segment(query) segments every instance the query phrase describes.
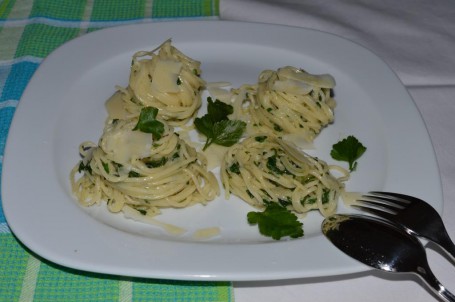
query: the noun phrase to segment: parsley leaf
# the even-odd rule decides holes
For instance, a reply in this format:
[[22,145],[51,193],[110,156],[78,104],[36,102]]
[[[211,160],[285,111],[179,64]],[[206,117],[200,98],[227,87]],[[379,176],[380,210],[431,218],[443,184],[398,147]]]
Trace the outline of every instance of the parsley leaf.
[[345,161],[349,163],[349,169],[352,173],[352,171],[356,170],[357,164],[356,160],[360,158],[366,150],[367,148],[360,143],[357,138],[351,135],[344,139],[333,145],[330,154],[334,160]]
[[207,108],[208,114],[213,121],[229,120],[228,119],[228,115],[232,114],[233,112],[233,108],[232,106],[221,101],[217,99],[216,99],[214,103],[212,99],[213,98],[209,97],[207,99],[208,103]]
[[133,131],[140,130],[141,132],[150,133],[152,134],[154,140],[159,140],[164,132],[164,124],[156,119],[158,113],[158,109],[154,107],[145,107],[141,109],[141,110],[138,122],[134,128],[132,129]]
[[213,133],[213,125],[214,123],[211,118],[208,114],[207,114],[200,118],[196,118],[194,121],[194,124],[196,128],[200,133],[204,135],[208,138],[210,138],[214,136]]
[[287,209],[274,202],[270,202],[264,212],[249,212],[247,215],[248,222],[251,224],[258,224],[259,230],[261,234],[272,238],[279,241],[282,237],[290,236],[288,237],[295,238],[301,237],[304,235],[303,224],[298,220],[296,215],[292,213]]
[[242,121],[238,120],[224,120],[219,122],[214,123],[213,128],[214,137],[213,138],[213,142],[216,144],[228,147],[233,145],[238,142],[242,135],[246,127],[246,123]]
[[207,114],[200,118],[196,118],[194,122],[195,127],[199,132],[207,137],[203,150],[213,143],[228,147],[233,145],[238,142],[246,128],[246,123],[239,120],[229,120],[227,116],[233,113],[233,107],[216,99],[215,103],[210,97],[207,99],[208,103]]

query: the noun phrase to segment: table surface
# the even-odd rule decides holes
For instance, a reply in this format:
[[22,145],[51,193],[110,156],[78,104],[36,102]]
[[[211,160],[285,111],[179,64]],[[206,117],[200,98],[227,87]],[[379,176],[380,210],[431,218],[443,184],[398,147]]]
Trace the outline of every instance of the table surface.
[[[455,195],[455,143],[452,132],[455,127],[455,54],[455,2],[447,0],[390,1],[343,0],[334,2],[311,0],[303,1],[275,0],[197,0],[189,2],[182,0],[147,0],[138,3],[116,0],[108,3],[97,0],[85,1],[18,0],[2,0],[0,4],[0,173],[3,162],[3,154],[10,123],[23,91],[34,72],[45,57],[54,49],[66,41],[100,28],[140,22],[154,22],[200,20],[229,20],[281,24],[315,29],[341,36],[368,48],[379,56],[394,70],[413,98],[426,125],[435,150],[441,176],[444,201],[443,219],[451,237],[455,239],[455,203],[451,197]],[[332,277],[254,282],[199,282],[155,280],[107,276],[81,272],[61,267],[40,258],[19,243],[11,233],[0,207],[0,301],[253,301],[400,301],[406,299],[414,301],[437,301],[415,276],[385,274],[375,271]],[[455,291],[455,265],[430,246],[427,250],[430,266],[436,275],[450,290]]]

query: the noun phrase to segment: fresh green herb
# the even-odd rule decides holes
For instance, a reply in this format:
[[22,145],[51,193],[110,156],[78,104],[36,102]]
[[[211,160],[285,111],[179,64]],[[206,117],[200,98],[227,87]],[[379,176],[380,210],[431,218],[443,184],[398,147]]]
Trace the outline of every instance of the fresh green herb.
[[213,130],[212,128],[214,123],[211,118],[208,114],[207,114],[203,116],[194,120],[194,124],[197,130],[208,138],[213,136]]
[[105,171],[105,172],[109,174],[110,172],[108,163],[106,163],[102,161],[102,165]]
[[146,133],[151,133],[154,139],[155,140],[159,140],[164,132],[164,124],[156,119],[158,113],[158,109],[154,107],[145,107],[141,109],[141,110],[138,122],[133,129],[133,131],[139,130]]
[[322,198],[321,197],[322,201],[322,204],[325,204],[329,202],[330,193],[330,189],[323,189]]
[[214,136],[213,143],[224,146],[228,147],[233,145],[238,142],[242,135],[246,127],[246,123],[242,121],[238,120],[224,120],[214,124],[213,131]]
[[277,160],[276,155],[275,155],[268,158],[267,157],[267,161],[266,165],[269,170],[275,174],[280,175],[284,174],[283,173],[283,171],[277,167]]
[[317,199],[314,197],[310,197],[310,195],[305,196],[300,202],[303,205],[310,205],[316,203]]
[[286,174],[291,175],[291,174],[286,168],[280,169],[277,164],[277,156],[275,155],[273,156],[269,157],[268,156],[266,165],[269,170],[273,173],[277,175],[279,175]]
[[[268,192],[264,189],[261,189],[261,192],[267,196],[268,198],[272,198]],[[272,202],[270,201],[264,201],[264,197],[263,199],[263,202]]]
[[246,123],[239,120],[229,120],[228,115],[233,113],[233,107],[218,100],[214,102],[210,97],[207,99],[208,103],[208,113],[202,117],[195,119],[194,124],[198,131],[207,137],[207,140],[202,150],[204,150],[213,143],[228,147],[238,142],[246,128]]
[[130,178],[134,178],[142,176],[138,173],[134,171],[129,171],[128,176]]
[[357,162],[356,160],[360,158],[366,150],[367,148],[360,143],[357,138],[351,135],[344,139],[333,145],[330,153],[333,159],[341,161],[345,161],[349,163],[349,169],[351,172],[357,169]]
[[78,168],[78,172],[80,173],[84,171],[89,172],[87,173],[92,174],[92,170],[90,165],[90,161],[86,164],[85,165],[83,161],[82,162],[81,160]]
[[238,162],[233,163],[229,168],[230,173],[231,172],[239,175],[240,173],[240,167]]
[[148,161],[145,163],[148,168],[155,168],[160,167],[165,165],[167,161],[167,159],[166,157],[162,157],[162,158],[158,160],[154,160]]
[[292,200],[290,196],[286,196],[286,199],[280,198],[278,200],[279,204],[284,207],[291,205],[292,205]]
[[266,207],[270,205],[272,202],[273,204],[273,202],[267,199],[263,198],[262,203],[263,201],[263,203]]
[[138,209],[136,210],[141,214],[145,216],[147,213],[147,211],[146,210]]
[[256,136],[255,139],[257,142],[264,142],[267,138],[267,136]]
[[282,129],[279,125],[275,124],[274,125],[274,130],[278,132],[282,132],[283,131],[283,127]]
[[85,166],[83,162],[84,161],[80,161],[78,169],[78,172],[81,173],[83,171],[85,171]]
[[232,114],[233,112],[233,108],[232,106],[221,101],[217,99],[213,102],[212,98],[208,96],[207,101],[208,101],[207,110],[208,114],[210,117],[214,122],[224,120],[228,120],[228,115]]
[[247,215],[248,222],[251,224],[258,224],[259,230],[262,235],[270,237],[276,240],[280,240],[283,237],[290,236],[288,237],[295,238],[302,237],[304,234],[303,229],[303,225],[297,218],[297,216],[285,208],[276,203],[271,202],[267,206],[264,212],[249,212]]

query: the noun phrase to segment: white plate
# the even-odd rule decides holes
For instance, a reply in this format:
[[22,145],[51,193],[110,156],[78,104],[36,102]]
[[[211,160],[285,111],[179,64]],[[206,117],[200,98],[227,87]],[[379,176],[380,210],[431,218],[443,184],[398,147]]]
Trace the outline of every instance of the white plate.
[[[101,30],[71,41],[55,51],[41,64],[23,95],[14,118],[8,139],[3,170],[3,206],[8,223],[15,235],[30,249],[46,259],[65,266],[88,271],[131,276],[194,280],[198,279],[221,280],[261,280],[334,275],[362,271],[365,267],[341,253],[328,242],[320,231],[321,215],[315,212],[304,220],[305,237],[295,240],[274,241],[259,235],[257,228],[247,225],[246,215],[251,208],[236,198],[215,200],[205,207],[199,206],[181,210],[167,210],[157,219],[186,228],[188,232],[182,236],[170,235],[158,228],[129,220],[110,214],[102,207],[85,210],[78,206],[70,194],[69,171],[78,160],[78,145],[85,140],[97,141],[102,131],[105,117],[104,101],[115,91],[115,85],[127,86],[131,56],[135,51],[152,49],[171,37],[175,46],[191,57],[202,62],[203,77],[209,81],[230,81],[235,86],[245,83],[255,83],[259,71],[289,65],[300,67],[312,73],[331,73],[336,79],[335,97],[338,103],[335,123],[324,130],[317,139],[314,153],[326,161],[333,162],[329,155],[331,145],[352,133],[368,148],[347,186],[350,191],[386,190],[413,194],[430,202],[438,211],[442,211],[442,193],[435,156],[424,124],[411,98],[394,73],[377,57],[369,51],[351,42],[333,35],[306,29],[269,25],[214,21],[140,24]],[[191,237],[195,230],[219,225],[222,234],[209,240],[198,240]],[[340,202],[340,212],[348,211]]]

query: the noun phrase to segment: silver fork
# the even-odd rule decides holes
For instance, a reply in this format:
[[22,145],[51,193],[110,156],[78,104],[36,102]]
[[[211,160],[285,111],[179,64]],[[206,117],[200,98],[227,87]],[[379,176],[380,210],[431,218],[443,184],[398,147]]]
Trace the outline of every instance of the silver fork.
[[433,207],[421,199],[411,196],[402,194],[386,192],[379,192],[375,191],[362,195],[357,201],[357,203],[351,206],[386,219],[404,227],[408,232],[417,236],[425,238],[435,243],[448,253],[455,262],[455,246],[448,234],[441,217]]

